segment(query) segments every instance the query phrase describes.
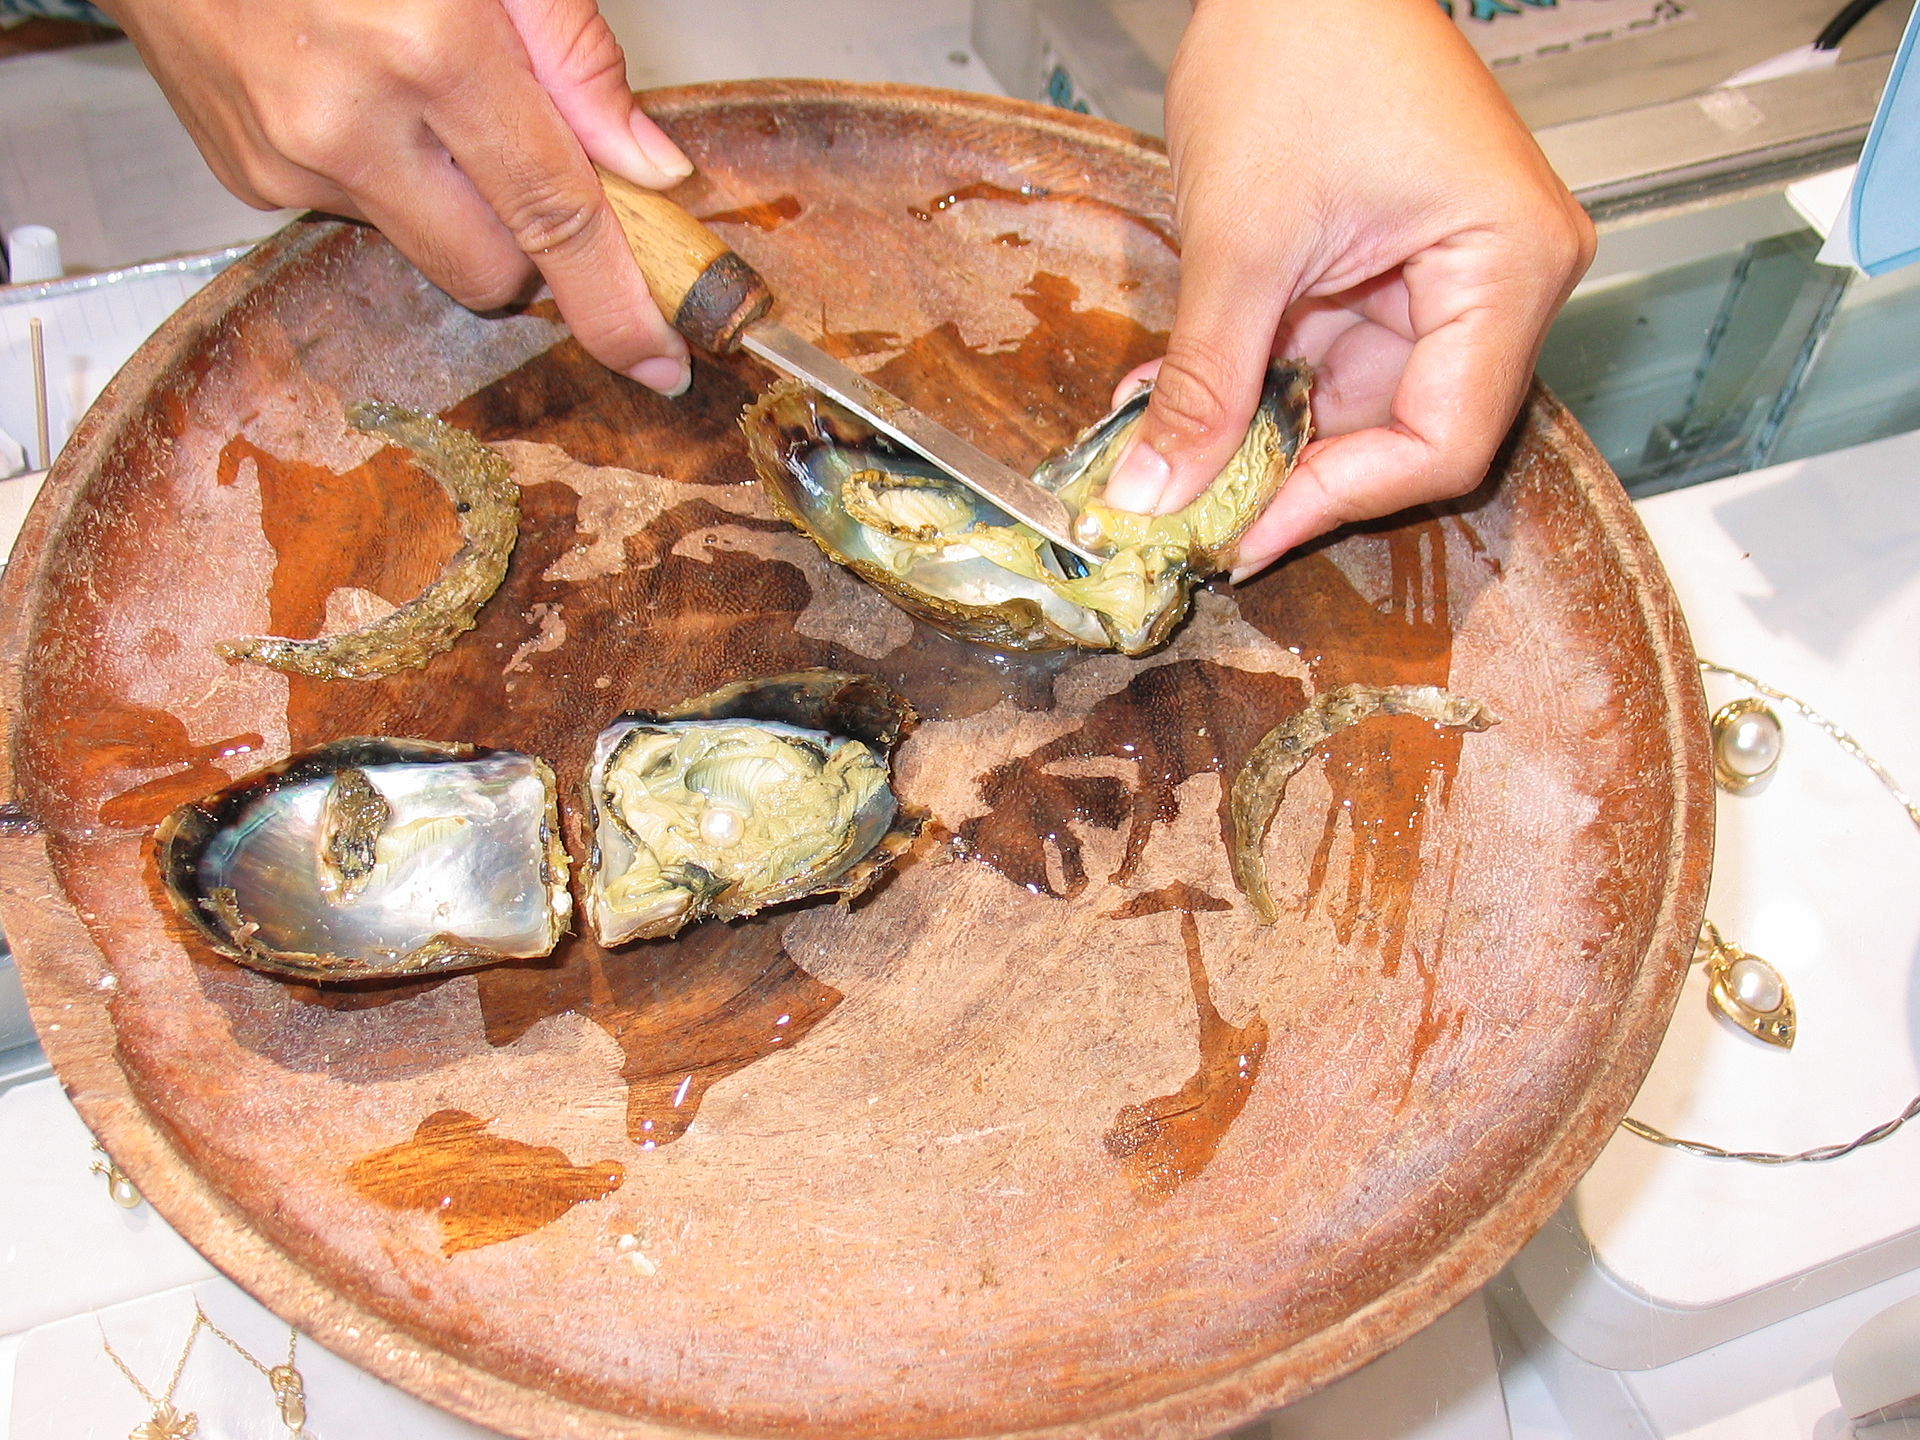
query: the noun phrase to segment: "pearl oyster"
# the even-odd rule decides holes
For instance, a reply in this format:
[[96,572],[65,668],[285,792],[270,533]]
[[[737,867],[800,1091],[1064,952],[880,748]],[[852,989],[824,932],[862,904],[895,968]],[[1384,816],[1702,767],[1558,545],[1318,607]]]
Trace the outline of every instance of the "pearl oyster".
[[671,935],[700,919],[734,919],[782,902],[822,893],[860,894],[911,843],[925,817],[899,804],[890,786],[890,750],[915,717],[906,702],[875,680],[824,669],[733,684],[660,713],[625,715],[599,735],[587,777],[589,820],[594,837],[585,914],[602,945]]
[[1075,538],[1104,558],[1095,568],[1064,552],[825,397],[792,382],[777,384],[745,413],[742,422],[758,474],[776,512],[810,536],[830,558],[852,570],[910,613],[957,637],[1001,649],[1046,650],[1076,647],[1140,654],[1162,645],[1187,611],[1196,583],[1229,567],[1238,541],[1282,485],[1311,433],[1308,397],[1311,375],[1303,361],[1271,364],[1258,408],[1241,447],[1204,493],[1176,514],[1154,517],[1110,509],[1098,497],[1137,428],[1151,389],[1143,389],[1035,471],[1034,481],[1058,494],[1075,518]]
[[347,981],[433,973],[548,955],[564,932],[571,913],[568,858],[559,838],[555,781],[549,766],[534,756],[417,740],[355,737],[309,751],[174,812],[158,829],[159,875],[177,910],[215,949],[257,970],[314,981]]

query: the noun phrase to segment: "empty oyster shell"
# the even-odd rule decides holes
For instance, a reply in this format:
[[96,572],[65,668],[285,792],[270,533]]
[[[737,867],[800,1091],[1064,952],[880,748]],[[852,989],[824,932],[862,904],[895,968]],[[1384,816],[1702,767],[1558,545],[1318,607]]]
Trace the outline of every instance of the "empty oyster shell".
[[570,919],[569,861],[559,839],[554,777],[538,757],[416,740],[354,738],[319,747],[172,813],[156,835],[161,878],[176,908],[218,951],[263,972],[318,981],[359,980],[470,968],[551,953]]
[[589,866],[587,919],[602,945],[667,936],[700,919],[740,917],[774,904],[824,892],[858,895],[911,843],[924,817],[898,803],[890,785],[888,755],[914,715],[905,702],[874,679],[816,669],[730,685],[661,713],[625,715],[599,735],[586,784],[595,851]]
[[304,641],[261,635],[219,642],[216,648],[224,657],[325,679],[373,679],[410,667],[422,667],[475,626],[478,612],[503,582],[517,538],[520,519],[519,489],[507,459],[472,435],[433,416],[383,401],[360,401],[347,408],[348,423],[361,432],[382,434],[409,450],[447,492],[459,511],[463,543],[440,577],[421,594],[379,620],[341,634]]
[[776,385],[744,414],[742,422],[757,471],[776,511],[807,534],[826,552],[911,613],[952,635],[996,648],[1038,650],[1078,647],[1141,654],[1162,644],[1186,612],[1194,584],[1230,566],[1237,542],[1279,489],[1311,434],[1308,366],[1292,360],[1271,365],[1253,423],[1234,458],[1201,496],[1176,514],[1154,518],[1108,508],[1098,498],[1147,407],[1149,386],[1037,469],[1034,480],[1058,494],[1075,520],[1076,539],[1106,558],[1095,568],[1064,552],[828,399],[791,382]]

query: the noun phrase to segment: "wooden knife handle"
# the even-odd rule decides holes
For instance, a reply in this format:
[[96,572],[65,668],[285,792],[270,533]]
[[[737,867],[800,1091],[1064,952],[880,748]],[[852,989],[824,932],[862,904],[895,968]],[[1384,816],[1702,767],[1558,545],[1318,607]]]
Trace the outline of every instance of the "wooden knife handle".
[[736,348],[741,330],[767,312],[773,296],[762,278],[715,233],[669,198],[601,170],[602,187],[658,306],[678,331],[710,353],[723,354]]

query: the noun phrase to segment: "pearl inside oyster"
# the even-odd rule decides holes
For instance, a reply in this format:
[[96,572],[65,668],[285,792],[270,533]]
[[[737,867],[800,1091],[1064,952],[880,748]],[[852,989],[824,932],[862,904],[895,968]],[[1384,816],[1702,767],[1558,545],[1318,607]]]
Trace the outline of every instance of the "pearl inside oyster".
[[599,735],[586,782],[595,849],[589,877],[587,919],[602,945],[667,936],[700,919],[741,917],[777,903],[824,892],[860,893],[918,832],[920,816],[900,805],[891,787],[887,756],[912,714],[903,701],[870,678],[813,670],[730,686],[664,713],[623,716]]
[[1195,584],[1232,566],[1236,545],[1285,480],[1311,433],[1308,366],[1290,360],[1271,365],[1253,419],[1238,450],[1204,493],[1175,515],[1149,516],[1109,508],[1101,502],[1107,480],[1140,423],[1152,387],[1146,387],[1035,470],[1034,483],[1057,494],[1071,517],[1075,538],[1100,558],[1093,566],[1046,540],[831,401],[788,381],[772,388],[741,419],[754,463],[774,509],[837,560],[914,615],[956,637],[1004,650],[1099,649],[1139,655],[1163,644],[1186,613]]

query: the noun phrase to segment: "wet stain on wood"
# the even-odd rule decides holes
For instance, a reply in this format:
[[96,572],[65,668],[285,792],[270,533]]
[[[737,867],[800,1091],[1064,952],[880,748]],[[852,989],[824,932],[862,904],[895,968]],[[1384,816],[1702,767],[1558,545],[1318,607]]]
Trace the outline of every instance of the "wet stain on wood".
[[[98,807],[99,822],[107,826],[137,828],[156,824],[178,806],[199,799],[230,784],[232,777],[216,760],[243,759],[257,752],[265,741],[259,732],[240,733],[202,744],[192,743],[184,723],[171,713],[116,700],[104,700],[76,707],[62,732],[75,766],[104,797]],[[166,767],[183,767],[127,784],[134,776]]]
[[[1300,706],[1303,688],[1296,679],[1244,671],[1204,661],[1181,661],[1142,670],[1120,691],[1096,704],[1076,730],[979,776],[976,782],[989,810],[959,825],[957,853],[981,861],[1031,892],[1065,899],[1079,894],[1089,882],[1077,825],[1126,830],[1125,851],[1112,879],[1119,884],[1135,873],[1156,824],[1173,821],[1179,815],[1178,787],[1193,774],[1235,770],[1276,716]],[[1133,783],[1111,775],[1060,776],[1052,768],[1064,760],[1110,758],[1135,765]],[[1222,844],[1231,834],[1222,809]]]
[[612,1160],[574,1166],[560,1150],[487,1134],[489,1121],[455,1108],[429,1114],[420,1124],[412,1140],[365,1156],[348,1167],[347,1179],[364,1197],[390,1209],[423,1211],[437,1219],[442,1233],[442,1254],[448,1257],[526,1235],[556,1220],[582,1202],[605,1198],[624,1183],[624,1167]]
[[606,1031],[621,1047],[628,1098],[627,1131],[633,1141],[649,1151],[685,1135],[711,1086],[778,1051],[791,1048],[841,1002],[841,993],[801,969],[777,939],[789,916],[780,914],[731,923],[702,925],[671,941],[643,942],[613,954],[575,936],[569,963],[558,967],[505,967],[479,972],[480,999],[489,1043],[507,1046],[540,1021],[559,1014],[576,1013]]
[[1246,1103],[1256,1081],[1269,1040],[1267,1021],[1257,1012],[1245,1026],[1229,1026],[1212,1003],[1196,913],[1232,909],[1229,902],[1181,881],[1134,897],[1105,916],[1123,922],[1172,911],[1178,914],[1197,1016],[1200,1063],[1192,1076],[1174,1093],[1122,1108],[1103,1138],[1106,1151],[1121,1164],[1139,1200],[1156,1207],[1205,1170]]
[[695,217],[708,224],[746,224],[764,233],[770,233],[799,217],[804,207],[795,195],[783,194],[764,201],[754,202],[739,207],[708,213]]
[[1027,185],[1014,188],[983,181],[955,188],[918,206],[908,206],[908,213],[918,220],[927,221],[963,202],[986,201],[1019,205],[1053,204],[1069,206],[1114,215],[1146,231],[1176,256],[1179,252],[1179,241],[1170,220],[1166,217],[1143,214],[1097,196]]
[[[1063,276],[1041,271],[1011,298],[1034,316],[1035,324],[1011,343],[969,344],[959,324],[947,322],[917,336],[871,375],[876,382],[1017,469],[1029,471],[1107,409],[1115,380],[1135,367],[1164,353],[1167,336],[1118,311],[1080,305],[1081,287]],[[1021,374],[1027,402],[1016,409],[1005,399],[1007,374]]]

